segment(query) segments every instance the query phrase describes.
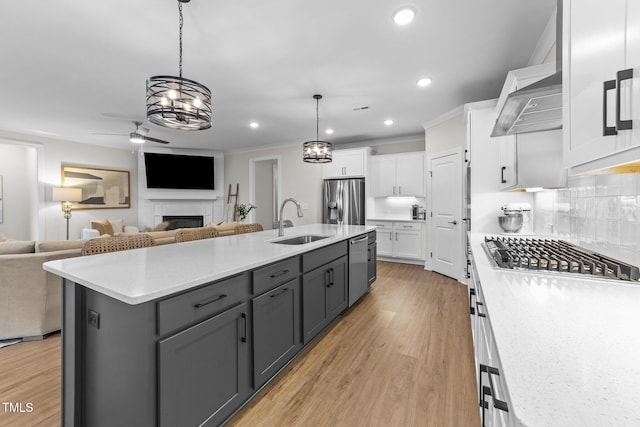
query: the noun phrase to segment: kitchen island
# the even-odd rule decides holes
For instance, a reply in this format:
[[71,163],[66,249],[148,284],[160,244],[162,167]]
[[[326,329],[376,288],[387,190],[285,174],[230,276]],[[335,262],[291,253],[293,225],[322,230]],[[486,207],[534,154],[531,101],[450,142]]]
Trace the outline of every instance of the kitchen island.
[[477,363],[486,365],[484,369],[476,365],[479,399],[487,404],[479,407],[486,425],[542,427],[587,426],[640,426],[640,366],[637,361],[640,350],[640,312],[637,307],[640,296],[640,282],[626,282],[604,279],[582,274],[565,274],[539,271],[498,269],[492,265],[482,245],[485,235],[480,233],[470,233],[470,241],[473,258],[469,300]]
[[[228,419],[345,310],[348,304],[350,257],[350,238],[375,238],[374,227],[315,224],[286,229],[283,238],[274,230],[47,262],[43,268],[64,278],[63,353],[63,426],[135,425],[139,426],[218,425]],[[320,240],[302,244],[279,244],[278,241],[301,235],[323,236]]]

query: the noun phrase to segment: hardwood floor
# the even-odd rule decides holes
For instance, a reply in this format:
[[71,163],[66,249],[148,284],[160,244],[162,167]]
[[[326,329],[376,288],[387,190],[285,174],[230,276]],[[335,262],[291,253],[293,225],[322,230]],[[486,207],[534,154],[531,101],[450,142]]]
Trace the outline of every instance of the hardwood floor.
[[[257,426],[479,426],[479,421],[473,362],[473,350],[469,321],[466,288],[459,283],[436,273],[427,272],[420,266],[383,262],[378,262],[378,278],[372,290],[270,384],[227,425],[232,427]],[[4,369],[0,381],[0,402],[33,402],[33,413],[7,414],[0,405],[0,426],[54,426],[60,423],[60,334],[39,341],[23,343],[0,349],[0,364]]]

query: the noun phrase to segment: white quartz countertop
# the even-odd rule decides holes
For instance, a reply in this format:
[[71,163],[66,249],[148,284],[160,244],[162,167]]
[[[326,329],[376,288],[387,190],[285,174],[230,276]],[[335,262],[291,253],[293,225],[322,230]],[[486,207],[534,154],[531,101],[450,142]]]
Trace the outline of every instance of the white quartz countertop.
[[519,422],[526,426],[562,427],[571,426],[640,426],[640,284],[625,284],[608,280],[576,278],[572,275],[503,270],[492,267],[481,245],[485,234],[470,233],[473,256],[484,295],[486,310],[489,316],[513,411]]
[[[137,304],[163,297],[283,259],[347,239],[376,229],[371,226],[315,224],[285,228],[285,237],[278,238],[276,230],[221,237],[104,254],[49,261],[43,265],[45,270],[129,304]],[[274,244],[270,241],[306,234],[329,236],[328,238],[301,245]]]

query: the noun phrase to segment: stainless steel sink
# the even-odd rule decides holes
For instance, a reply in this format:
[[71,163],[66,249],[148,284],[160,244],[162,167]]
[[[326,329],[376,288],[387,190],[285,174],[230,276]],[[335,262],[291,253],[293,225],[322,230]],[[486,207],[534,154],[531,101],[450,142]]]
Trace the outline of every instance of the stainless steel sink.
[[271,241],[271,243],[291,245],[298,245],[305,244],[324,239],[330,236],[314,235],[301,235],[281,240],[277,240]]

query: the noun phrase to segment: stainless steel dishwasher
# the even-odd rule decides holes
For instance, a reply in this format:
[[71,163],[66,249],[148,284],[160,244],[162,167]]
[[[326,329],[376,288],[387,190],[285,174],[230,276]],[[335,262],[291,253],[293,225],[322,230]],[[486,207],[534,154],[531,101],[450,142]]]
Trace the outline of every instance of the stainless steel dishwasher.
[[363,236],[359,236],[349,241],[349,286],[348,305],[351,306],[368,290],[368,235],[366,234]]

